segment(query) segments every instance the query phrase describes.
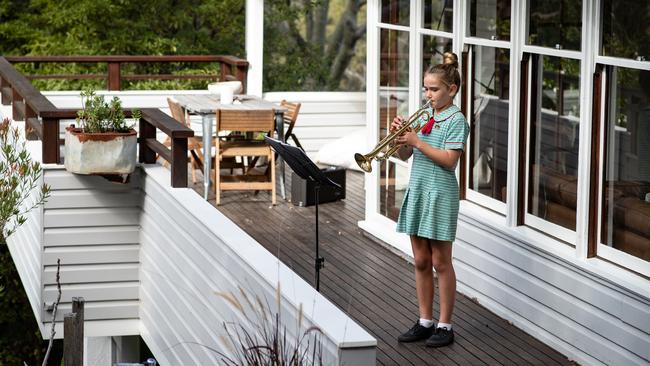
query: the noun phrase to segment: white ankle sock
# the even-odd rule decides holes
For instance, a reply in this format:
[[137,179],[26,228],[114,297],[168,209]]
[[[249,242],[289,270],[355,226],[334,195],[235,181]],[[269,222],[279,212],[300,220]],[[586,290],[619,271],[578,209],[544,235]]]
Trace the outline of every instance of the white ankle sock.
[[420,318],[419,320],[419,324],[424,327],[429,328],[433,326],[434,324],[434,322],[430,319],[426,319]]
[[451,330],[452,328],[452,324],[448,323],[443,323],[439,322],[437,326],[437,328],[443,328],[447,330]]

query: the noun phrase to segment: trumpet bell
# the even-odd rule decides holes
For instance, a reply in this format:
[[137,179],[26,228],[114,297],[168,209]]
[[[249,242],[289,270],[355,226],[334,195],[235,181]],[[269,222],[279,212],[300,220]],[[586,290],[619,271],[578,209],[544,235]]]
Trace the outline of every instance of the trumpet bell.
[[370,173],[372,170],[371,161],[372,160],[366,157],[366,156],[359,153],[355,153],[354,158],[360,168],[367,173]]

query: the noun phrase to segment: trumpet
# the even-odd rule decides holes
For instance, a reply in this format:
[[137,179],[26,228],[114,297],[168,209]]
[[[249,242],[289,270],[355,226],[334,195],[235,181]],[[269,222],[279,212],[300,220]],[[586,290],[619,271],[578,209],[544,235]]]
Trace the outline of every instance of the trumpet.
[[396,152],[401,146],[394,144],[394,140],[406,132],[413,129],[417,134],[424,124],[419,124],[413,128],[413,126],[421,117],[425,116],[424,120],[427,121],[431,118],[431,113],[426,109],[430,106],[430,101],[427,101],[424,105],[411,115],[407,121],[402,123],[399,129],[389,134],[378,143],[372,151],[367,154],[363,155],[359,153],[354,154],[355,160],[362,170],[368,173],[372,171],[371,163],[373,159],[380,161],[386,160]]

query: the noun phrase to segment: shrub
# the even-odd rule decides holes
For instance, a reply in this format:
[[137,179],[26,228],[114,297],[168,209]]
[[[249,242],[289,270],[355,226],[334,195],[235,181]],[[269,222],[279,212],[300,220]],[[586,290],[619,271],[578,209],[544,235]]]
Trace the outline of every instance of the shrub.
[[8,237],[21,225],[26,221],[26,214],[34,208],[43,203],[49,195],[50,190],[48,185],[43,184],[40,188],[40,193],[34,203],[27,201],[33,191],[37,186],[42,173],[41,165],[37,162],[32,162],[29,154],[25,148],[25,143],[21,138],[17,128],[12,128],[8,119],[4,119],[0,125],[0,173],[1,177],[0,182],[0,237],[4,238]]

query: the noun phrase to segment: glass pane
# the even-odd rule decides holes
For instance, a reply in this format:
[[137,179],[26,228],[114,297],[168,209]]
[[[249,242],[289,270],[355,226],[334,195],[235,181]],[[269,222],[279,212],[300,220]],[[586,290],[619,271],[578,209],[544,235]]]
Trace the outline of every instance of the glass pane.
[[380,86],[389,87],[401,86],[408,87],[409,55],[409,33],[395,30],[382,29],[380,35]]
[[582,8],[582,0],[530,0],[528,17],[529,19],[529,27],[528,44],[563,49],[577,50],[581,50],[581,30]]
[[[409,63],[409,32],[382,29],[380,35],[380,62],[379,109],[378,113],[379,117],[378,126],[380,140],[387,135],[391,122],[396,115],[408,115]],[[380,163],[380,213],[396,221],[401,206],[404,187],[408,181],[408,177],[399,170],[395,163],[389,162]]]
[[[422,77],[425,71],[432,65],[436,65],[443,62],[443,54],[448,51],[452,52],[452,39],[443,37],[423,36],[422,63]],[[421,91],[421,95],[422,105],[425,101],[424,95]]]
[[601,221],[601,243],[617,249],[650,262],[650,107],[650,71],[634,70],[614,67],[610,77],[609,117],[606,126],[605,161],[604,165],[603,206]]
[[580,61],[570,59],[535,55],[532,58],[531,99],[529,103],[530,108],[529,165],[528,202],[528,213],[575,231],[575,219],[578,166],[580,82]]
[[642,60],[650,60],[650,15],[649,6],[647,1],[630,0],[604,0],[602,10],[602,55],[620,57]]
[[426,29],[437,30],[449,32],[453,32],[453,0],[424,0],[423,5],[424,7],[423,12],[424,18],[423,27]]
[[410,23],[410,1],[406,0],[382,0],[381,5],[381,22],[384,23],[391,24],[408,26]]
[[470,6],[470,36],[479,37],[489,39],[510,40],[511,0],[472,0]]
[[470,176],[469,183],[471,189],[495,199],[506,202],[506,195],[508,151],[509,73],[509,50],[488,47],[474,46],[472,57],[473,63],[472,67],[473,91],[471,125],[471,143],[469,152]]
[[409,179],[408,167],[389,161],[381,163],[380,198],[380,213],[385,216],[395,221],[397,221]]

